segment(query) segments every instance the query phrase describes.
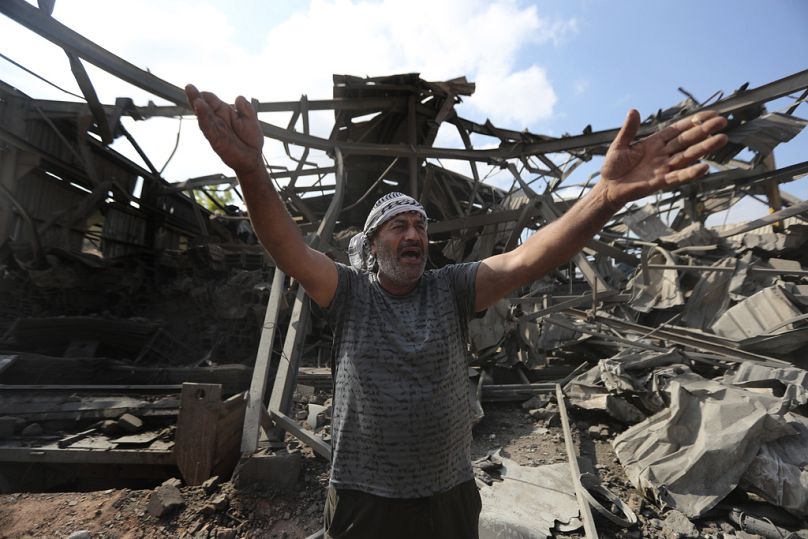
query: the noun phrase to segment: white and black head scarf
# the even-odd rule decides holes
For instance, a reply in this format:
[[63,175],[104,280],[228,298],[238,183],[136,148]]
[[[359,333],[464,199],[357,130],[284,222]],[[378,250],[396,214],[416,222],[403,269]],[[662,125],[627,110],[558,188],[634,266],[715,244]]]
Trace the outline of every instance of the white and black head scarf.
[[351,238],[348,249],[349,260],[352,266],[363,271],[372,271],[375,265],[375,257],[371,252],[370,239],[377,229],[393,217],[402,213],[414,212],[421,214],[426,222],[428,216],[423,206],[415,199],[399,192],[391,192],[378,200],[374,205],[365,222],[363,231],[357,234]]

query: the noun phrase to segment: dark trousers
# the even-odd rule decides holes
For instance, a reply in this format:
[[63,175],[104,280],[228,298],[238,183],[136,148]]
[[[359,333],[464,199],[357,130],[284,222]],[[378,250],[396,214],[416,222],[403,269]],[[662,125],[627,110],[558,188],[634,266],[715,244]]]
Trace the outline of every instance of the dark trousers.
[[474,480],[470,480],[442,493],[425,498],[407,499],[397,499],[381,497],[355,490],[328,488],[324,514],[326,539],[478,539],[478,523],[481,506],[481,499]]

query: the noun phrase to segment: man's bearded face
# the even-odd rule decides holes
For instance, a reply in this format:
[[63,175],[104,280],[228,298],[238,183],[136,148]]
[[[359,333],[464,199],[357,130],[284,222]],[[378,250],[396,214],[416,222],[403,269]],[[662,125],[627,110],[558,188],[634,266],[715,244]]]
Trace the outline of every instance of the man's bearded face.
[[392,218],[380,228],[374,236],[372,243],[374,253],[378,263],[380,277],[386,278],[400,286],[410,285],[416,283],[423,273],[426,265],[427,247],[426,223],[421,215],[417,213],[403,213]]

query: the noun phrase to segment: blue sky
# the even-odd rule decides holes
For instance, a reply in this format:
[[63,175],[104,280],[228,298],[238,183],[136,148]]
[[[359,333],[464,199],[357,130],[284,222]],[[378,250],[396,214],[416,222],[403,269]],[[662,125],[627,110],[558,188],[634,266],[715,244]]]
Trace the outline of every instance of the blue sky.
[[[808,2],[797,1],[599,1],[424,0],[364,2],[346,0],[282,1],[228,1],[145,0],[133,8],[131,3],[91,0],[80,2],[57,1],[54,17],[107,49],[179,86],[191,80],[230,99],[239,93],[265,101],[295,99],[305,92],[312,99],[330,97],[331,74],[379,75],[416,70],[432,81],[464,75],[478,83],[477,92],[462,105],[459,114],[482,123],[488,117],[497,125],[556,136],[579,132],[589,123],[596,130],[618,127],[630,106],[639,109],[643,117],[683,100],[679,85],[703,100],[719,90],[729,93],[747,81],[754,87],[808,68]],[[0,51],[72,91],[77,90],[63,53],[7,18],[0,16]],[[179,152],[166,170],[166,177],[173,182],[225,170],[206,149],[191,122],[185,121]],[[156,164],[160,165],[171,151],[179,125],[176,119],[146,121],[130,128]],[[37,81],[0,59],[0,77],[36,98],[71,99]],[[125,94],[141,105],[154,98],[88,67],[103,102]],[[803,134],[774,151],[778,166],[804,161],[808,152],[808,134]],[[808,198],[808,180],[798,180],[784,188],[802,198]],[[313,124],[326,136],[330,119],[325,115]],[[266,153],[270,160],[281,159],[282,152],[270,143]],[[458,141],[442,133],[437,143],[454,146]],[[265,120],[285,126],[286,117],[269,115]],[[807,103],[795,115],[808,118]],[[132,154],[122,142],[115,149]],[[120,9],[126,16],[110,16]]]

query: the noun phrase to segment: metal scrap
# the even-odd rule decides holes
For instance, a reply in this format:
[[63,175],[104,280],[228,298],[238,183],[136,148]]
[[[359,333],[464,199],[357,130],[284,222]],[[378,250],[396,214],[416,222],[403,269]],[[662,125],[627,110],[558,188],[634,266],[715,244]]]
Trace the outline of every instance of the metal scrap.
[[[296,421],[294,391],[300,370],[321,386],[329,386],[330,336],[321,316],[258,244],[241,207],[220,203],[209,189],[219,185],[240,196],[235,179],[217,173],[172,184],[164,179],[119,120],[190,116],[182,89],[111,54],[23,0],[5,0],[0,11],[65,50],[87,103],[38,100],[0,82],[0,301],[0,402],[25,421],[44,421],[43,458],[50,462],[95,460],[102,451],[68,452],[79,443],[115,445],[89,434],[94,420],[137,409],[148,423],[175,417],[183,381],[219,385],[224,399],[246,395],[239,457],[282,446],[287,431],[328,458],[328,427],[313,432]],[[807,204],[779,188],[808,174],[808,161],[777,168],[772,153],[803,130],[807,122],[795,116],[801,97],[784,113],[766,111],[767,104],[808,88],[808,70],[753,88],[744,87],[707,107],[729,117],[729,146],[708,158],[712,172],[689,185],[668,189],[619,212],[573,261],[501,302],[470,327],[470,399],[477,407],[495,399],[522,401],[564,383],[567,400],[579,408],[605,411],[631,426],[614,443],[631,479],[650,496],[695,516],[714,506],[737,484],[797,514],[805,514],[802,463],[793,458],[806,443],[800,406],[807,401],[803,356],[808,346]],[[617,129],[553,137],[460,118],[455,105],[474,96],[475,85],[464,78],[434,82],[413,73],[379,77],[335,76],[332,98],[253,104],[261,113],[290,112],[286,126],[262,122],[263,133],[282,144],[289,159],[269,168],[287,208],[313,245],[344,263],[346,243],[377,198],[395,189],[416,196],[429,211],[430,266],[483,258],[511,248],[564,213],[591,185],[569,186],[572,170],[604,154]],[[127,98],[100,104],[82,62],[88,62],[169,103],[139,106]],[[748,197],[768,204],[770,213],[735,226],[707,226],[709,218]],[[645,120],[641,137],[703,107],[692,97]],[[315,136],[308,129],[311,111],[334,111],[330,137]],[[110,141],[125,136],[141,154],[143,167],[110,150]],[[126,462],[174,463],[164,445],[149,457],[127,448]],[[25,458],[16,434],[0,448],[0,465]],[[441,125],[459,132],[462,148],[433,147]],[[55,421],[80,414],[72,433]],[[484,178],[502,170],[509,178],[494,184]],[[443,161],[467,164],[467,175]],[[703,476],[721,469],[721,477],[705,482]],[[672,472],[665,461],[685,458]],[[726,427],[723,446],[714,431]],[[114,448],[103,458],[117,463]],[[212,202],[201,206],[191,193]],[[116,396],[102,407],[106,391]]]

